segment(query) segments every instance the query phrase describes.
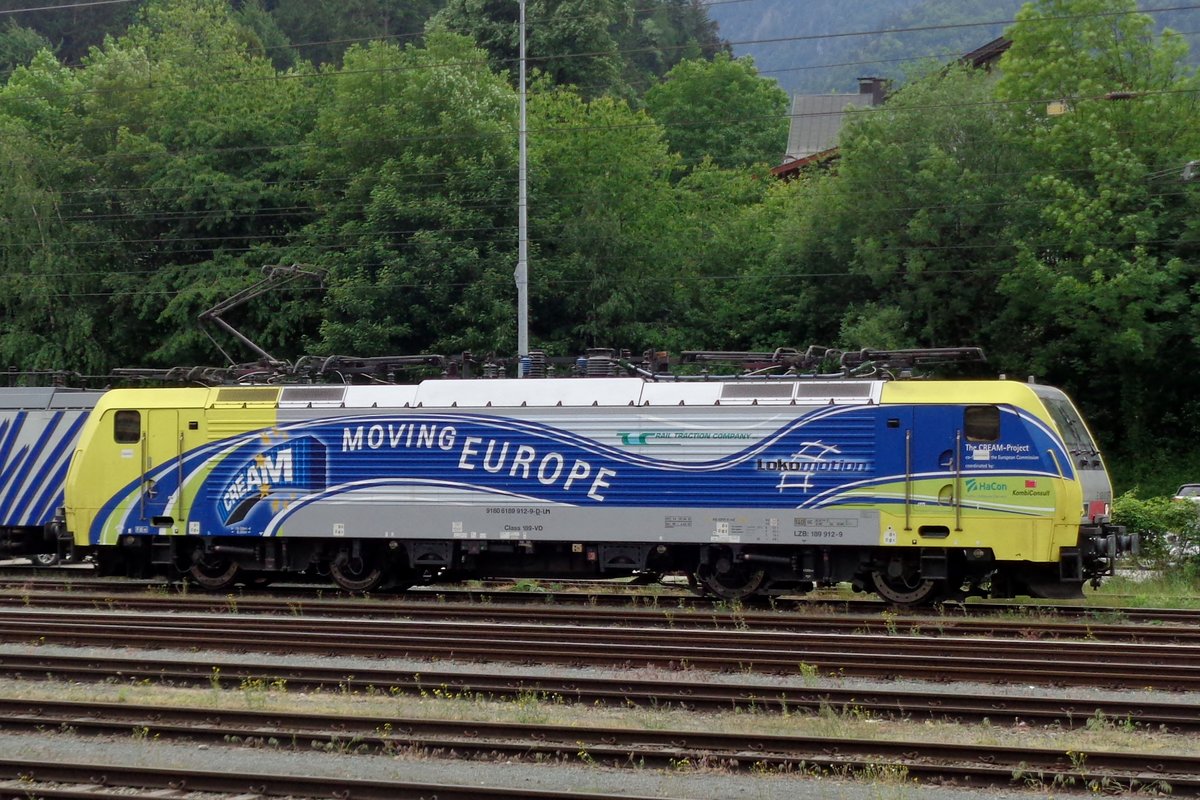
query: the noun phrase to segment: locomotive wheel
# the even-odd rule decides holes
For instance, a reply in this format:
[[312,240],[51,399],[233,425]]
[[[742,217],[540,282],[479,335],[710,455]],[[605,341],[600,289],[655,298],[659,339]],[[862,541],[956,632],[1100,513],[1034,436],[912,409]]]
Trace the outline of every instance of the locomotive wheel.
[[339,556],[330,563],[330,575],[338,586],[349,591],[360,592],[371,591],[380,587],[384,579],[384,573],[382,569],[376,566],[370,566],[361,557],[349,557],[343,558]]
[[237,563],[226,557],[217,555],[205,555],[191,566],[188,573],[193,581],[202,588],[208,591],[221,591],[232,587],[239,576],[240,569]]
[[755,594],[765,584],[765,570],[749,568],[743,565],[737,565],[724,572],[710,572],[706,570],[696,576],[704,594],[713,595],[724,599],[735,600],[744,599]]
[[885,600],[900,605],[916,605],[933,602],[938,591],[938,583],[933,580],[920,578],[918,574],[904,574],[893,577],[878,570],[871,573],[875,592]]

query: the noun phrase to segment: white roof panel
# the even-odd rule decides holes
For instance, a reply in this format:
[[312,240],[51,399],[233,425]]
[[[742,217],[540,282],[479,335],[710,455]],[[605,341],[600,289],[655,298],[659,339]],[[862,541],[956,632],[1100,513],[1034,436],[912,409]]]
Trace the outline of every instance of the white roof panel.
[[559,379],[428,380],[420,384],[415,401],[425,407],[484,407],[490,404],[495,407],[520,407],[587,406],[596,405],[605,406],[639,404],[644,381],[639,378],[597,378]]

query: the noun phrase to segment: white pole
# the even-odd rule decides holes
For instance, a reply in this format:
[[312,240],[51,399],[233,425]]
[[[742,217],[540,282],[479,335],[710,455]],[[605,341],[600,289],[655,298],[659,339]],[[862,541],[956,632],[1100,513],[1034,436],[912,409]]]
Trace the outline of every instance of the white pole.
[[526,55],[525,16],[526,0],[519,0],[520,15],[519,20],[519,176],[518,221],[519,229],[518,260],[515,276],[518,295],[518,375],[525,377],[524,367],[529,351],[528,328],[528,242],[527,219],[527,138],[526,103]]

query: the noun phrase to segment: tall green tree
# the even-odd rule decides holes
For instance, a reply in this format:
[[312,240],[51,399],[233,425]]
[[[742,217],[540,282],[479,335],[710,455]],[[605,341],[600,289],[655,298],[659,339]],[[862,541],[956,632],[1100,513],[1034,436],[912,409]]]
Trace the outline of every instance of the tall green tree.
[[265,0],[264,7],[271,14],[274,21],[304,58],[315,64],[340,64],[345,51],[352,46],[373,39],[392,41],[401,45],[418,41],[427,19],[443,5],[443,0],[341,0],[337,3],[326,0]]
[[756,163],[777,163],[786,147],[788,122],[788,96],[774,81],[759,76],[751,58],[734,59],[721,52],[710,61],[691,59],[680,62],[668,72],[664,80],[646,93],[645,104],[651,115],[666,128],[672,148],[681,154],[686,164],[695,165],[707,157],[722,167],[746,167]]
[[[627,92],[622,80],[623,63],[614,29],[627,24],[633,13],[632,0],[529,0],[526,9],[526,51],[529,68],[547,75],[556,85],[572,85],[588,97],[612,91]],[[519,5],[517,0],[449,0],[429,23],[429,30],[453,32],[471,37],[488,55],[493,70],[516,76],[519,63]]]
[[706,5],[699,0],[641,0],[635,4],[630,22],[618,26],[616,35],[618,48],[625,62],[624,80],[638,94],[642,94],[677,64],[686,59],[711,59],[718,53],[730,51],[729,45],[721,39],[716,21],[709,17]]
[[777,229],[792,224],[799,212],[794,203],[801,198],[800,183],[779,184],[765,170],[721,169],[709,159],[683,176],[674,186],[673,236],[662,253],[676,282],[672,317],[664,322],[662,346],[678,351],[693,349],[740,349],[786,346],[798,342],[796,328],[811,319],[794,293],[801,282],[773,277],[780,270]]
[[587,346],[639,348],[658,345],[663,327],[673,318],[674,282],[684,279],[670,245],[675,220],[671,181],[678,160],[669,152],[661,127],[622,100],[609,97],[587,100],[568,88],[537,92],[530,101],[531,237],[535,244],[531,281],[532,329],[534,338],[553,351],[566,355]]
[[351,49],[318,114],[310,145],[308,165],[320,214],[297,241],[297,257],[329,270],[329,290],[319,345],[328,351],[357,354],[411,353],[435,348],[449,352],[465,349],[487,352],[513,341],[512,260],[498,255],[515,252],[515,187],[508,175],[515,175],[515,95],[502,78],[489,71],[485,56],[466,38],[451,34],[431,34],[422,48],[378,43]]
[[1008,138],[1008,116],[993,100],[993,79],[985,72],[955,65],[902,88],[880,109],[856,113],[843,131],[837,180],[825,184],[826,195],[818,210],[826,224],[826,248],[833,257],[829,265],[845,264],[846,276],[839,281],[847,333],[858,347],[866,318],[888,314],[894,342],[926,346],[979,345],[982,329],[999,311],[993,296],[1007,260],[1014,254],[1006,241],[1006,222],[1014,200],[1009,181],[1025,167],[1023,153]]
[[[149,3],[129,32],[93,52],[80,74],[80,89],[72,105],[78,123],[73,133],[93,167],[93,177],[73,194],[74,217],[95,229],[91,258],[108,273],[111,313],[123,321],[110,349],[116,363],[207,364],[223,358],[196,326],[196,314],[258,279],[261,266],[279,261],[288,233],[310,217],[290,179],[297,144],[311,128],[311,90],[303,75],[278,76],[269,60],[255,53],[227,3],[216,0],[159,0]],[[269,297],[259,305],[257,320],[248,330],[270,350],[285,342],[297,348],[308,318],[300,308],[290,320]],[[253,356],[226,341],[227,353],[236,360]]]
[[142,0],[102,4],[81,2],[77,0],[40,0],[36,4],[22,0],[0,0],[0,11],[6,12],[5,18],[22,27],[33,30],[50,43],[63,63],[77,64],[85,57],[91,47],[100,45],[106,36],[122,34],[135,17]]
[[50,50],[52,46],[48,40],[33,29],[22,27],[10,19],[0,25],[0,81],[6,80],[17,66],[29,64],[37,53],[42,50]]
[[[3,310],[0,326],[0,360],[22,370],[75,370],[90,374],[107,369],[108,332],[103,327],[102,274],[87,258],[88,243],[76,238],[87,233],[64,218],[61,184],[71,171],[62,167],[71,159],[24,121],[0,111],[0,306]],[[18,89],[27,81],[22,69],[14,79]],[[0,108],[6,104],[9,88],[0,94]],[[69,76],[58,74],[47,79],[69,81]],[[49,71],[57,70],[57,64],[43,64]]]
[[[1091,409],[1093,421],[1126,452],[1142,452],[1160,443],[1164,424],[1175,425],[1199,419],[1200,380],[1186,371],[1173,371],[1165,382],[1163,369],[1198,358],[1194,291],[1200,272],[1196,246],[1197,190],[1177,182],[1183,164],[1200,152],[1195,71],[1185,66],[1186,47],[1182,38],[1169,32],[1156,36],[1151,18],[1138,13],[1134,0],[1041,0],[1026,7],[1010,31],[1013,45],[1002,61],[998,94],[1008,105],[1020,145],[1035,162],[1021,178],[1024,195],[1037,201],[1013,223],[1014,268],[998,285],[1006,307],[996,326],[1007,333],[1009,359],[1020,353],[1036,370],[1072,387]],[[1018,342],[1037,342],[1036,348],[1016,346]]]

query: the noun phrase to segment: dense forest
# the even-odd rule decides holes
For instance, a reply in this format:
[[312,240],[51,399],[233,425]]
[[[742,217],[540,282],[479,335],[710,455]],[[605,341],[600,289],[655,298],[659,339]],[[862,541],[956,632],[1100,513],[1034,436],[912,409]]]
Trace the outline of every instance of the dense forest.
[[[1037,0],[1006,31],[1013,43],[996,70],[980,72],[949,61],[914,73],[879,110],[854,115],[843,132],[840,157],[788,183],[770,176],[786,141],[788,97],[748,59],[733,58],[702,4],[688,0],[529,0],[531,340],[555,356],[589,347],[755,349],[816,343],[846,347],[982,345],[995,372],[1057,383],[1074,393],[1104,440],[1121,487],[1163,492],[1177,478],[1200,478],[1200,460],[1191,446],[1200,431],[1200,304],[1200,185],[1183,180],[1186,164],[1200,157],[1196,75],[1185,42],[1129,0]],[[515,0],[347,1],[134,0],[0,16],[0,261],[0,357],[15,370],[65,369],[98,376],[115,367],[221,363],[224,356],[196,324],[197,314],[261,279],[264,267],[297,264],[324,277],[298,281],[239,310],[236,325],[275,356],[515,351],[517,117]],[[217,336],[232,356],[253,356]]]

